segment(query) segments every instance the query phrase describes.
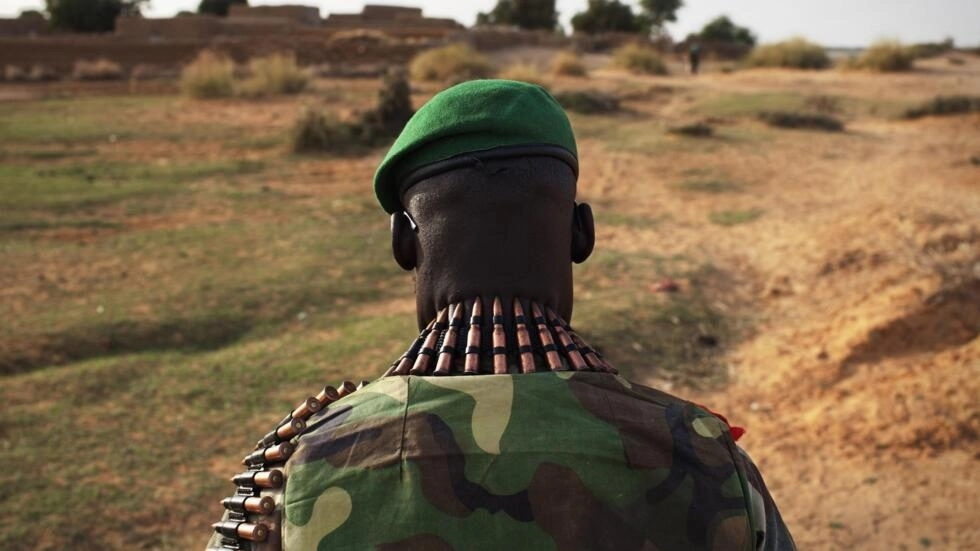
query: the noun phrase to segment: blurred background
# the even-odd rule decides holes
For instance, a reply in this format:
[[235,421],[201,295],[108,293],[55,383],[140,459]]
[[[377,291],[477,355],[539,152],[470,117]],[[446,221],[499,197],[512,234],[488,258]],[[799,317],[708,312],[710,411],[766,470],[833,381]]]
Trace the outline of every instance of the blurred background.
[[706,404],[749,430],[740,442],[759,464],[801,549],[976,549],[980,544],[977,510],[980,359],[980,6],[975,2],[641,0],[525,0],[365,2],[189,0],[0,0],[0,465],[0,547],[7,549],[202,549],[243,455],[292,406],[324,384],[378,377],[416,336],[412,275],[399,270],[389,255],[388,219],[372,196],[372,173],[411,112],[453,82],[493,76],[535,82],[549,89],[567,109],[580,144],[579,196],[596,210],[598,240],[593,258],[576,268],[575,327],[630,378]]

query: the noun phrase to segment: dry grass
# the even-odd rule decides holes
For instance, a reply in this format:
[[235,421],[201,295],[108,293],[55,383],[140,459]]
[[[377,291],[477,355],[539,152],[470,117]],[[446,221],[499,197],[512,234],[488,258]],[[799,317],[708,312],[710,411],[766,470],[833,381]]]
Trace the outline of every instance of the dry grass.
[[466,45],[462,44],[452,44],[444,47],[427,50],[417,55],[411,62],[409,68],[411,79],[421,81],[457,82],[493,76],[494,68],[489,59]]
[[768,67],[806,69],[825,69],[831,65],[831,61],[824,48],[817,44],[808,41],[802,38],[795,38],[787,41],[763,45],[755,48],[745,60],[745,64],[750,67]]
[[859,57],[847,63],[846,68],[870,70],[880,72],[900,72],[912,70],[914,66],[915,54],[912,49],[895,40],[882,40],[873,44]]
[[227,97],[233,95],[234,63],[228,58],[210,51],[202,51],[195,60],[183,69],[180,79],[180,88],[182,93],[192,98],[203,99]]
[[551,74],[558,76],[583,77],[588,76],[587,68],[579,55],[572,51],[566,51],[559,54],[553,61],[551,67]]
[[557,101],[561,104],[564,109],[584,114],[596,114],[613,113],[619,111],[620,107],[619,99],[607,93],[596,90],[566,90],[556,92],[553,94]]
[[937,116],[958,115],[976,112],[980,112],[980,96],[937,96],[932,100],[922,105],[908,109],[903,116],[908,119],[914,119],[929,116]]
[[249,96],[258,96],[292,94],[300,93],[306,89],[310,81],[310,73],[298,67],[294,54],[277,53],[267,56],[254,58],[249,61],[249,69],[251,76],[243,83],[242,92]]
[[629,43],[619,48],[613,52],[613,65],[635,74],[660,75],[667,75],[668,71],[666,66],[658,52],[651,48],[634,43]]
[[74,80],[92,81],[103,80],[119,80],[123,78],[123,72],[120,65],[105,58],[101,58],[94,60],[78,60],[74,64],[71,76]]
[[546,85],[540,70],[537,66],[531,63],[523,62],[514,64],[506,68],[497,75],[500,78],[510,80],[526,82],[542,86]]

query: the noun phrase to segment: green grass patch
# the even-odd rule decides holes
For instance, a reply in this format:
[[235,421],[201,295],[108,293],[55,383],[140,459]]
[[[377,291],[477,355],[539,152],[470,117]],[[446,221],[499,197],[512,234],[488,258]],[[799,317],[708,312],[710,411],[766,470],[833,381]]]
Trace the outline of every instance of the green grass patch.
[[725,180],[715,179],[692,179],[678,183],[673,186],[680,190],[700,193],[717,194],[739,192],[743,190],[743,186],[737,183]]
[[754,208],[743,210],[726,210],[713,212],[709,214],[709,219],[712,223],[723,226],[734,226],[751,222],[761,217],[765,212],[761,209]]
[[770,93],[734,94],[721,95],[704,100],[695,106],[691,111],[706,116],[715,116],[720,117],[746,115],[752,116],[763,110],[799,110],[804,108],[806,100],[805,96],[797,93],[787,92],[774,92]]
[[232,177],[261,171],[265,165],[257,161],[219,161],[207,162],[172,163],[163,165],[130,163],[100,163],[96,162],[54,165],[46,168],[17,165],[0,166],[0,208],[15,212],[36,211],[54,213],[71,213],[131,199],[161,198],[178,194],[192,182],[211,177]]

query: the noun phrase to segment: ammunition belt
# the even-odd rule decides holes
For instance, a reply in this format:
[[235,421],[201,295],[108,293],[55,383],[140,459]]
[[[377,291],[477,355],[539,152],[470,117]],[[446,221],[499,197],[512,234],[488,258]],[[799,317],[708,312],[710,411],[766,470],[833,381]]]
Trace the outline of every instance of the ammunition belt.
[[[596,350],[591,347],[555,312],[532,301],[527,303],[533,317],[526,317],[522,299],[514,299],[510,318],[505,317],[501,298],[495,297],[492,302],[492,330],[484,332],[483,300],[479,296],[471,301],[454,303],[441,310],[404,354],[390,366],[383,376],[412,375],[504,374],[528,373],[545,370],[556,371],[570,370],[618,373]],[[491,343],[482,343],[485,333],[489,334]],[[467,310],[471,314],[464,320]]]
[[[568,370],[619,373],[596,350],[591,347],[555,312],[532,301],[526,303],[532,317],[526,317],[524,302],[514,299],[510,317],[505,317],[501,299],[497,296],[492,302],[492,317],[484,320],[482,298],[455,303],[441,310],[400,358],[393,363],[383,376],[433,375],[510,374]],[[356,385],[345,380],[339,388],[328,385],[293,408],[275,427],[258,441],[254,449],[241,461],[247,469],[231,478],[236,487],[235,495],[221,500],[227,515],[212,527],[221,537],[220,547],[208,550],[281,551],[281,498],[286,479],[283,467],[294,452],[297,438],[306,430],[309,419],[320,410],[363,387],[366,382]],[[489,339],[484,338],[483,321],[491,321],[487,331]],[[466,311],[471,314],[464,320]]]
[[310,417],[328,405],[367,385],[367,381],[355,386],[351,381],[344,381],[339,388],[327,385],[317,395],[309,397],[287,413],[274,429],[260,439],[253,450],[241,461],[247,470],[233,476],[231,480],[236,486],[235,494],[222,500],[226,513],[222,520],[211,526],[220,536],[220,547],[211,549],[250,551],[259,547],[271,551],[281,548],[281,525],[282,511],[279,503],[286,480],[283,467],[295,450],[295,441],[306,429]]

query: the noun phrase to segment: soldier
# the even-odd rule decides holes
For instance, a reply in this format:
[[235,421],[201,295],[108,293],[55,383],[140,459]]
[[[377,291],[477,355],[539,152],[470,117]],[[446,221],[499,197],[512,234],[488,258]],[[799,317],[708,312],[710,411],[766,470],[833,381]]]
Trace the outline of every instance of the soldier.
[[419,335],[378,380],[364,386],[327,387],[292,411],[244,460],[249,469],[236,477],[237,495],[224,501],[228,510],[208,549],[611,549],[794,549],[793,542],[755,466],[734,442],[732,429],[723,419],[688,401],[627,381],[572,328],[572,263],[587,260],[596,236],[590,206],[574,202],[578,169],[575,139],[559,104],[541,87],[512,81],[484,80],[463,83],[437,94],[409,122],[376,172],[374,189],[383,208],[391,214],[392,254],[402,268],[415,271]]

